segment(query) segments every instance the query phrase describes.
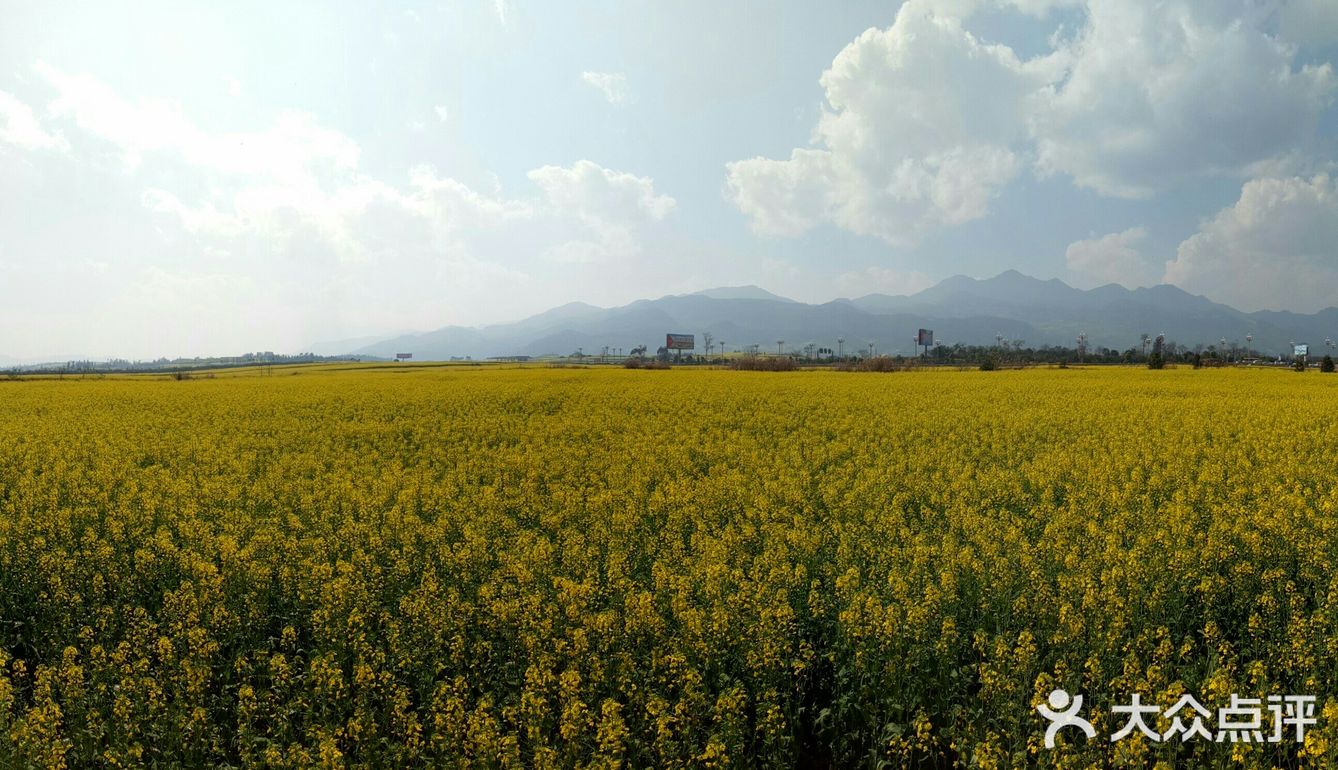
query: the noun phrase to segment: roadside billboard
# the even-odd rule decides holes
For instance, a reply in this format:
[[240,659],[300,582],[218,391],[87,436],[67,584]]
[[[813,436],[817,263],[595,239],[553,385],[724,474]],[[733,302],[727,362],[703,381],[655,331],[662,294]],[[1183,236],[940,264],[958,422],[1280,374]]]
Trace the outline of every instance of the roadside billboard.
[[926,347],[933,346],[933,330],[925,329],[922,328],[918,330],[917,339],[917,345]]
[[695,335],[689,334],[677,334],[670,333],[666,335],[665,348],[671,350],[691,350],[695,349]]

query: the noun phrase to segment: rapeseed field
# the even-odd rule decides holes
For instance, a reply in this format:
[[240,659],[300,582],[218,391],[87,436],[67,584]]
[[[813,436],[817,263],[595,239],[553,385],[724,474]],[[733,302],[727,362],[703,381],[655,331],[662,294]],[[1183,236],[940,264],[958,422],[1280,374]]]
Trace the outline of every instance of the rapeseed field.
[[[981,767],[1329,767],[1338,764],[1338,523],[1338,377],[1277,371],[1099,369],[861,373],[389,367],[243,371],[184,381],[150,377],[0,381],[0,767],[494,767],[498,768]],[[1214,710],[1232,696],[1316,695],[1315,721],[1301,742],[1109,739],[1125,720],[1110,711],[1133,692],[1165,708],[1186,692]],[[1095,739],[1067,729],[1051,750],[1037,708],[1055,688],[1084,695]],[[1161,734],[1172,720],[1156,714],[1147,723]]]

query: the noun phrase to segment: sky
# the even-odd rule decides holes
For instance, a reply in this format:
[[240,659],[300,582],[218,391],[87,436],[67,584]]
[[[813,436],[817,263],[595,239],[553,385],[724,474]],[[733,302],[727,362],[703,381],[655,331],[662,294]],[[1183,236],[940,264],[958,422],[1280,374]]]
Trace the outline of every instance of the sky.
[[1133,287],[1167,282],[1238,308],[1312,312],[1338,302],[1338,1],[1324,0],[921,0],[862,2],[458,0],[454,2],[0,2],[0,343],[0,358],[146,358],[302,350],[316,342],[510,321],[575,300],[603,306],[718,286],[753,284],[802,301],[915,292],[956,273],[985,278],[1009,269],[1086,288],[1114,282]]

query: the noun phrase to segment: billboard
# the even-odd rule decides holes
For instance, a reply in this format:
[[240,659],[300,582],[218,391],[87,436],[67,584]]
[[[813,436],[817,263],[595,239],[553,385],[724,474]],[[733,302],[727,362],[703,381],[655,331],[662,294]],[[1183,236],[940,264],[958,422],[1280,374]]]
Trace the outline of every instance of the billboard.
[[1294,346],[1293,355],[1297,357],[1308,356],[1308,344],[1295,344]]
[[691,334],[677,334],[670,333],[666,335],[665,348],[671,350],[691,350],[695,348],[695,336]]
[[405,360],[412,359],[413,355],[412,353],[396,353],[395,358],[398,360]]
[[922,346],[933,346],[933,330],[925,329],[922,328],[918,330],[917,339],[917,345]]

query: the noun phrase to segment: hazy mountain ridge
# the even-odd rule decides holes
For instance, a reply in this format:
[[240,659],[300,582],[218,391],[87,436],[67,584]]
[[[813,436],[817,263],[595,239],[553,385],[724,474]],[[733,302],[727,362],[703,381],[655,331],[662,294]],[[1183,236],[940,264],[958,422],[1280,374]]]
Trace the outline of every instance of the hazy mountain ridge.
[[1030,345],[1073,345],[1078,334],[1086,332],[1090,348],[1109,347],[1122,350],[1140,345],[1140,335],[1165,333],[1169,339],[1190,346],[1216,344],[1224,336],[1230,344],[1244,345],[1246,335],[1253,335],[1253,348],[1274,353],[1289,351],[1292,342],[1306,342],[1322,350],[1324,338],[1338,336],[1338,307],[1307,315],[1279,310],[1246,313],[1167,284],[1130,290],[1114,283],[1084,291],[1057,279],[1041,280],[1010,270],[985,280],[956,275],[913,295],[872,294],[818,304],[800,303],[753,286],[730,287],[636,301],[611,309],[573,302],[513,323],[474,328],[453,326],[429,332],[395,337],[350,351],[362,355],[392,356],[398,352],[412,352],[417,359],[563,354],[626,350],[643,343],[653,352],[669,332],[697,334],[698,349],[704,349],[703,331],[733,351],[756,343],[763,351],[775,351],[780,339],[790,351],[808,344],[836,348],[838,337],[844,337],[846,350],[867,349],[871,342],[877,352],[910,353],[916,328],[931,328],[942,343],[995,344],[998,335]]

